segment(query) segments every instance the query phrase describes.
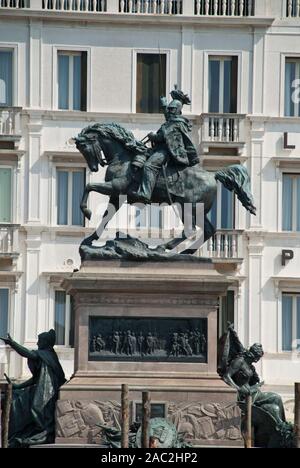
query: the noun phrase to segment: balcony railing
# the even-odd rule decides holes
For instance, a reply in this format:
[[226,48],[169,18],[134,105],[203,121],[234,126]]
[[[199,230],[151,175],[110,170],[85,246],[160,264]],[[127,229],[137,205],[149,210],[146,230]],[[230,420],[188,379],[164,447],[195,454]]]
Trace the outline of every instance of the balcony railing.
[[287,17],[290,18],[300,18],[300,0],[287,0]]
[[120,12],[123,13],[148,14],[158,14],[162,15],[177,14],[183,14],[183,0],[120,0]]
[[204,142],[225,143],[240,143],[245,141],[244,127],[245,117],[244,115],[230,114],[203,114],[202,117],[203,124],[202,133],[202,139]]
[[199,15],[208,16],[238,16],[242,17],[253,16],[255,15],[255,0],[195,0],[195,14]]
[[30,0],[0,0],[0,8],[19,9],[31,8],[30,7]]
[[18,231],[19,225],[9,224],[0,224],[0,255],[14,254],[18,253],[19,248],[18,241]]
[[107,0],[42,0],[42,9],[46,10],[61,11],[70,11],[104,13],[102,12],[107,12]]
[[0,137],[7,136],[15,136],[20,135],[20,114],[21,108],[15,107],[0,107]]
[[[98,13],[125,14],[158,15],[204,16],[208,17],[213,16],[236,17],[250,17],[255,16],[256,12],[255,4],[256,0],[0,0],[0,9],[24,9],[53,11]],[[293,6],[288,8],[292,10],[298,8]],[[297,4],[297,0],[293,3]]]
[[228,230],[218,230],[216,234],[200,249],[199,254],[201,256],[205,256],[214,259],[220,259],[231,260],[238,259],[242,258],[242,231]]

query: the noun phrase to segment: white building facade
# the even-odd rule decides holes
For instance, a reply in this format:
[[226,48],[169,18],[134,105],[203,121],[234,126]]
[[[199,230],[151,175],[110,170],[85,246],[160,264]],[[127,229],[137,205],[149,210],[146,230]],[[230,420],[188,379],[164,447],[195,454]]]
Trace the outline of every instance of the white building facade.
[[[300,2],[296,0],[172,0],[132,1],[106,0],[0,0],[0,334],[8,332],[27,347],[34,347],[39,333],[55,327],[59,336],[58,352],[67,374],[71,376],[73,366],[72,303],[59,286],[64,277],[80,266],[79,244],[95,227],[104,209],[105,198],[93,193],[88,204],[94,216],[84,223],[79,210],[79,202],[84,184],[103,180],[105,169],[93,175],[70,139],[91,122],[117,122],[131,130],[138,140],[159,128],[163,120],[156,103],[162,91],[168,95],[175,83],[191,97],[192,105],[184,109],[193,124],[193,138],[204,168],[212,170],[236,163],[244,164],[251,174],[252,188],[258,209],[256,217],[251,216],[221,187],[212,217],[218,229],[216,237],[202,249],[202,254],[211,256],[221,270],[233,279],[234,285],[220,309],[220,334],[227,320],[234,320],[236,329],[246,346],[261,341],[266,352],[259,370],[263,380],[270,386],[291,387],[300,377],[300,95]],[[27,374],[26,363],[2,346],[0,350],[0,370],[19,380]],[[168,212],[158,222],[163,231],[172,229],[174,220]],[[131,223],[136,224],[135,214],[130,211]]]

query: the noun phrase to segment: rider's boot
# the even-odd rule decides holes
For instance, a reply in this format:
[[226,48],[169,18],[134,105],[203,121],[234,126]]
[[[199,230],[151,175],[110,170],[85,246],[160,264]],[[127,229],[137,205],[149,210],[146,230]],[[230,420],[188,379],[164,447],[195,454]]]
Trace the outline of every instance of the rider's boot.
[[149,166],[145,166],[144,169],[142,184],[137,192],[132,192],[131,194],[133,198],[137,201],[147,204],[151,202],[151,199],[152,195],[156,182],[158,174],[158,171]]

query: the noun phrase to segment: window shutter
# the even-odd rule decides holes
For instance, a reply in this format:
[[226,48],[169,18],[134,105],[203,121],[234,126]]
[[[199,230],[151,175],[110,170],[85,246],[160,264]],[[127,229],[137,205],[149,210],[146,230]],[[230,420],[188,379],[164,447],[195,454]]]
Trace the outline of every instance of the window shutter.
[[8,329],[8,317],[9,297],[9,290],[7,289],[0,289],[0,336],[1,336],[5,337],[7,334],[9,330]]
[[12,170],[8,168],[0,168],[0,223],[11,223],[12,201],[12,196],[11,192],[12,188]]

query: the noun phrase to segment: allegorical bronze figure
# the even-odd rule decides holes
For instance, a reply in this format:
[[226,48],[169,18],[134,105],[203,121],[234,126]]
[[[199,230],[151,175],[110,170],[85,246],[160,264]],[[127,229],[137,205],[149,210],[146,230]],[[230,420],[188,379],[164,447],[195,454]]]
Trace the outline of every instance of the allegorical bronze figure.
[[[104,183],[87,184],[81,203],[82,212],[90,220],[92,212],[86,207],[90,192],[95,192],[109,196],[109,208],[104,214],[102,221],[97,230],[82,242],[80,253],[83,260],[112,257],[122,257],[122,251],[126,251],[126,241],[116,246],[113,241],[109,241],[106,248],[92,246],[93,241],[99,239],[107,225],[126,200],[131,204],[135,204],[137,200],[149,203],[177,205],[186,229],[181,236],[159,247],[158,251],[153,254],[153,249],[145,250],[145,245],[128,238],[129,251],[128,255],[131,259],[139,256],[144,259],[149,258],[155,260],[159,253],[163,259],[165,253],[173,249],[196,232],[197,216],[197,205],[204,204],[204,242],[214,235],[216,229],[207,218],[217,195],[217,182],[220,181],[228,190],[233,191],[246,209],[252,214],[256,214],[256,210],[251,192],[249,173],[243,165],[234,165],[213,173],[201,168],[196,150],[189,135],[190,127],[189,121],[181,115],[183,105],[190,102],[188,96],[176,89],[172,93],[173,100],[168,106],[166,98],[162,99],[166,120],[157,134],[149,134],[148,138],[152,143],[152,147],[148,147],[144,142],[136,140],[130,131],[115,123],[95,124],[87,127],[74,139],[78,150],[82,153],[91,171],[97,173],[100,167],[108,166]],[[185,250],[182,254],[193,253],[199,249],[200,245]],[[187,212],[185,208],[188,203],[192,209]]]
[[272,392],[263,392],[261,389],[264,384],[260,379],[255,369],[254,364],[260,361],[264,354],[264,352],[261,344],[254,344],[249,350],[245,349],[234,330],[233,325],[229,325],[227,333],[221,339],[219,343],[219,352],[218,373],[227,384],[237,390],[238,394],[238,401],[243,413],[242,430],[246,424],[245,417],[247,396],[251,395],[253,404],[253,415],[252,422],[254,430],[254,441],[255,447],[272,448],[292,448],[294,441],[292,425],[286,422],[284,407],[281,397],[277,394]]
[[4,342],[11,347],[21,356],[28,359],[28,366],[32,374],[30,379],[20,384],[13,384],[13,399],[11,408],[9,430],[9,447],[28,447],[32,445],[51,443],[55,442],[55,407],[58,396],[59,389],[66,381],[63,370],[60,364],[56,353],[53,348],[56,340],[56,335],[53,329],[38,336],[38,350],[30,350],[15,342],[8,334],[7,338],[0,338]]

